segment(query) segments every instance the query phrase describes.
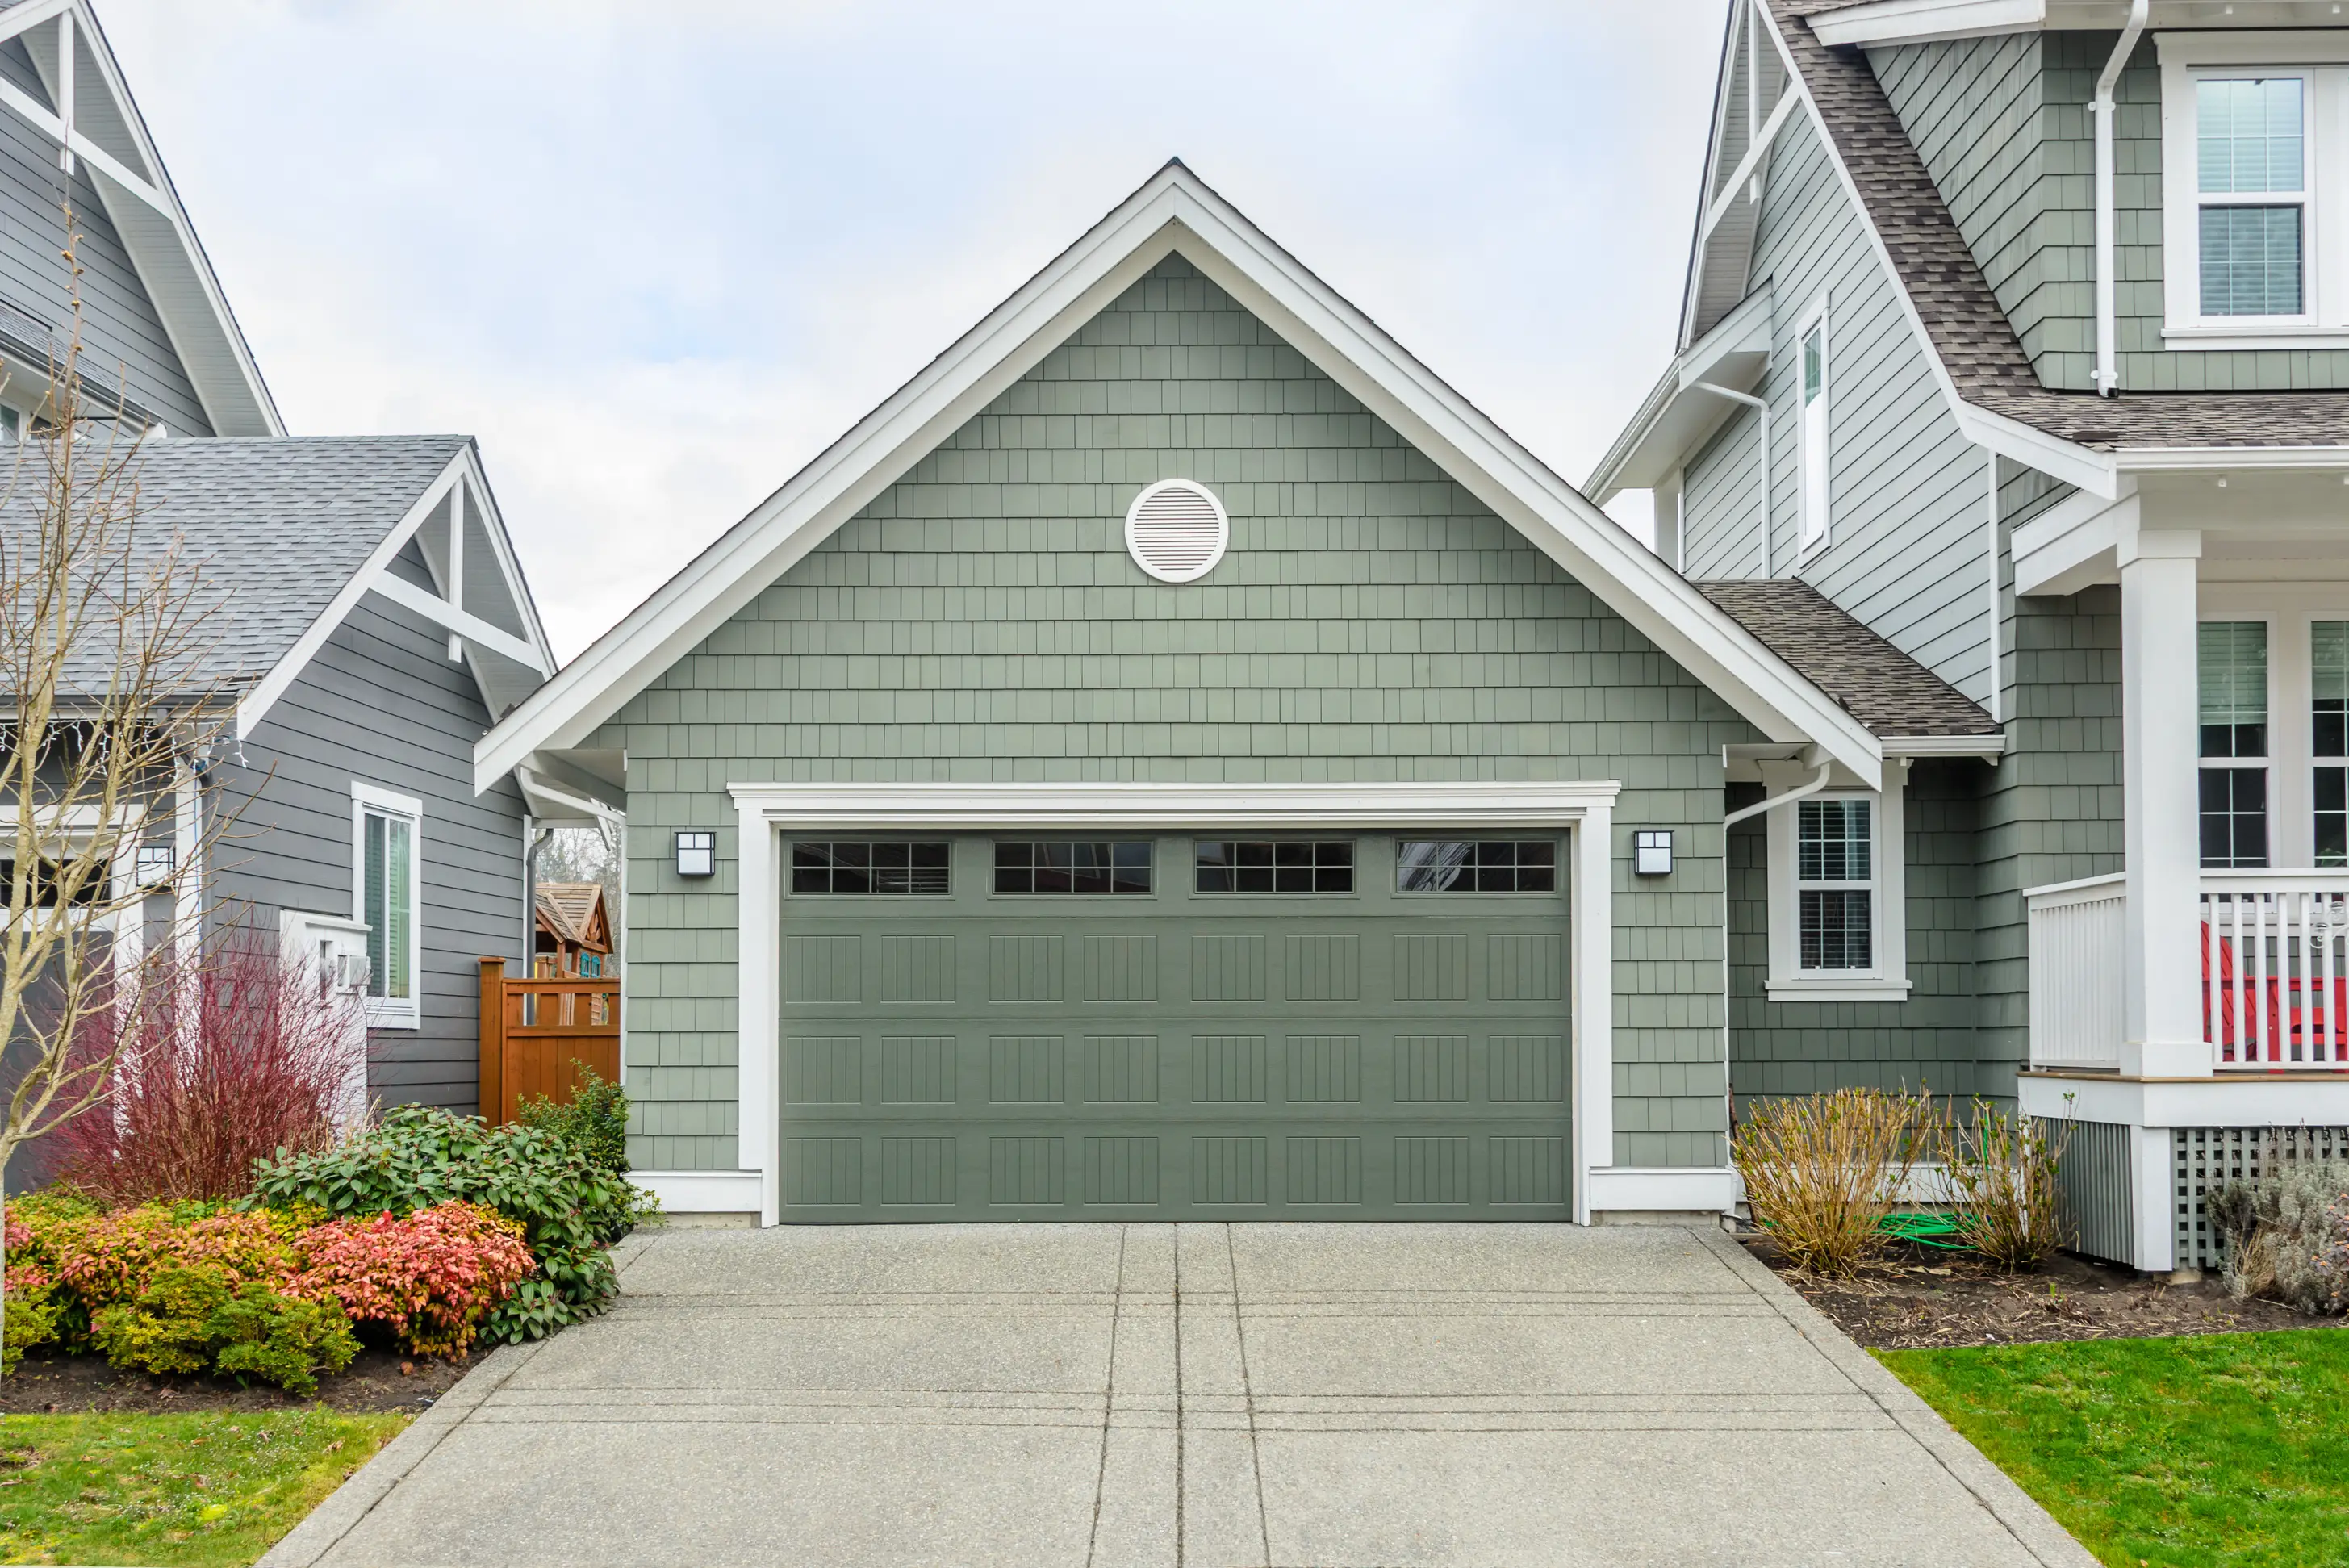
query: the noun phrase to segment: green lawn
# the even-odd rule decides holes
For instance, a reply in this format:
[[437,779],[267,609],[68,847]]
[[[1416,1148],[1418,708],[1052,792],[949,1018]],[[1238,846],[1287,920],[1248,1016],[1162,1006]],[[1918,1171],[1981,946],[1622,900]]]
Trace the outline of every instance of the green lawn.
[[205,1567],[250,1564],[409,1420],[406,1415],[344,1415],[322,1409],[233,1414],[0,1416],[0,1561],[11,1563],[92,1563]]
[[2349,1331],[2314,1330],[1880,1353],[1880,1358],[2106,1563],[2127,1568],[2199,1568],[2206,1566],[2295,1568],[2349,1563]]

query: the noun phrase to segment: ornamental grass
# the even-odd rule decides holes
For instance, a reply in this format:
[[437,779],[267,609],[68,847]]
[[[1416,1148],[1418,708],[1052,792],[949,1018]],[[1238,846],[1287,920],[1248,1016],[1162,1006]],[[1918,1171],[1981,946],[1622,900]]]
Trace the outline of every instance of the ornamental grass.
[[1753,1216],[1798,1267],[1816,1273],[1847,1275],[1891,1243],[1880,1224],[1899,1205],[1931,1122],[1930,1096],[1869,1088],[1847,1088],[1828,1094],[1765,1099],[1752,1104],[1733,1135],[1733,1154]]

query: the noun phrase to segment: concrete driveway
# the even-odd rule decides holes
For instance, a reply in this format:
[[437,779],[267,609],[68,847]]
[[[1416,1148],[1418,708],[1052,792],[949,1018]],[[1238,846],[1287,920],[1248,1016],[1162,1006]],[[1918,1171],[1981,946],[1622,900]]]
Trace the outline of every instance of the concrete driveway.
[[630,1242],[618,1309],[542,1345],[498,1351],[264,1559],[265,1568],[474,1564],[2090,1564],[2094,1560],[1920,1403],[1723,1235],[1671,1229],[1585,1231],[1557,1226],[1099,1225],[670,1231]]

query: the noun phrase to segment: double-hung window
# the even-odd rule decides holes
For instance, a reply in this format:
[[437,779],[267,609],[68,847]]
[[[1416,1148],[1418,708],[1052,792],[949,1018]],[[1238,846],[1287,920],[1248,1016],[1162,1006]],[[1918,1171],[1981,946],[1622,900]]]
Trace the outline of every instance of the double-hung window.
[[1902,847],[1903,793],[1895,764],[1884,794],[1837,790],[1805,797],[1766,813],[1769,866],[1769,992],[1773,1000],[1905,1000],[1909,989],[1905,961],[1905,883]]
[[421,933],[422,803],[415,798],[357,783],[352,787],[353,808],[355,919],[367,926],[368,974],[365,992],[367,1021],[371,1027],[417,1028],[420,1022],[419,964]]
[[2311,625],[2311,742],[2313,864],[2320,867],[2349,867],[2349,620],[2317,620]]
[[[2349,173],[2349,32],[2330,29],[2292,32],[2182,31],[2161,34],[2164,341],[2172,349],[2349,346],[2349,203],[2339,189]],[[2132,314],[2128,233],[2123,227],[2119,309]],[[2132,105],[2123,102],[2120,135],[2128,138]],[[2121,202],[2127,207],[2129,163],[2121,163]]]
[[1827,543],[1829,528],[1828,388],[1827,383],[1827,320],[1823,306],[1809,320],[1800,337],[1800,546],[1806,555]]
[[2199,628],[2199,783],[2200,859],[2205,867],[2263,867],[2269,864],[2269,626],[2264,620],[2203,621]]

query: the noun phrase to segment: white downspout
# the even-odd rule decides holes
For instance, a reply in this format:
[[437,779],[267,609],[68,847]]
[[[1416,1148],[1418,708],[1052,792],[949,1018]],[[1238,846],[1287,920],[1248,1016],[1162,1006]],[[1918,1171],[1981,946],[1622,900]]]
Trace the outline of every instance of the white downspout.
[[1692,389],[1713,393],[1759,411],[1760,530],[1761,575],[1764,579],[1774,576],[1772,548],[1771,414],[1767,400],[1708,382],[1691,382]]
[[2147,23],[2150,0],[2132,0],[2127,17],[2113,53],[2098,77],[2091,106],[2094,127],[2094,166],[2096,364],[2094,375],[2095,389],[2100,396],[2115,396],[2118,389],[2116,357],[2116,164],[2114,142],[2115,88]]
[[1786,791],[1728,814],[1723,820],[1724,829],[1758,815],[1821,792],[1827,786],[1833,765],[1831,762],[1821,763],[1811,778]]

